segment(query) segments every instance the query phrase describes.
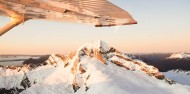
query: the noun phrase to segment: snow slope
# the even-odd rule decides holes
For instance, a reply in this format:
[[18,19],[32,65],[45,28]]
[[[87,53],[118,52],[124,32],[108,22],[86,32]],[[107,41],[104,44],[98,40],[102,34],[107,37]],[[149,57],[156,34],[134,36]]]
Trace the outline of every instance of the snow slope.
[[177,54],[172,54],[172,55],[166,58],[167,59],[188,59],[189,58],[190,60],[190,54],[182,53],[175,53]]
[[185,85],[189,85],[190,87],[190,71],[185,71],[177,69],[178,70],[173,70],[166,72],[164,72],[164,74],[165,76],[174,80],[178,83]]
[[146,64],[142,61],[137,59],[134,59],[120,52],[112,47],[109,47],[105,42],[101,41],[89,43],[82,46],[76,51],[70,53],[66,56],[58,54],[51,55],[47,61],[37,64],[28,64],[21,67],[9,66],[4,67],[0,67],[0,93],[9,93],[13,94],[17,93],[26,94],[180,94],[190,94],[190,87],[177,84],[176,85],[174,81],[167,78],[159,72],[157,68],[150,66]]

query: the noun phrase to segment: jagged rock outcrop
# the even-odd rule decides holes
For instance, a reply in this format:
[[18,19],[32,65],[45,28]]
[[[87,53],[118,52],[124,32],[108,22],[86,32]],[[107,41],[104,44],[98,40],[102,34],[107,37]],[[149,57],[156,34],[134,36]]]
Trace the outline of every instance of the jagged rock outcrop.
[[158,69],[152,66],[148,65],[143,62],[139,60],[134,60],[131,58],[125,55],[125,54],[118,51],[112,47],[108,47],[108,46],[105,42],[101,41],[97,41],[99,42],[88,44],[86,44],[79,49],[77,54],[75,56],[76,61],[75,59],[74,65],[72,69],[72,71],[76,70],[77,64],[79,64],[81,56],[88,56],[90,58],[96,58],[102,63],[107,65],[108,63],[106,62],[110,62],[115,64],[121,67],[123,67],[129,70],[134,71],[136,70],[141,71],[149,75],[149,76],[153,76],[159,79],[163,79],[165,78],[164,75],[159,72]]

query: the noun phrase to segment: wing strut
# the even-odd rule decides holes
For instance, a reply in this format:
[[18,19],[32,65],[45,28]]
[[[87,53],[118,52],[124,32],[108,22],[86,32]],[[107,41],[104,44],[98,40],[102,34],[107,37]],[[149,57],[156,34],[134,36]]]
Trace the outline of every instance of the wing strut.
[[1,36],[8,31],[18,25],[24,22],[23,21],[22,19],[14,19],[6,25],[0,28],[0,36]]
[[0,36],[1,36],[8,31],[18,25],[22,23],[24,23],[22,22],[27,20],[23,15],[16,12],[12,10],[8,7],[4,5],[4,4],[0,2],[0,10],[4,11],[8,14],[11,19],[11,22],[10,22],[6,25],[0,28]]

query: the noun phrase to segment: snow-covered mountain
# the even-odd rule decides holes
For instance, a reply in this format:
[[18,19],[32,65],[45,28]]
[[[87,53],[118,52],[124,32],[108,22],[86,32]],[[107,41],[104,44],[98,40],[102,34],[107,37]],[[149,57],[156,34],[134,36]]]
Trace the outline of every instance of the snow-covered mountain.
[[173,54],[170,56],[165,59],[190,59],[190,54],[184,53],[177,53]]
[[82,46],[76,51],[70,53],[66,56],[58,54],[52,54],[45,62],[30,64],[26,64],[20,67],[12,66],[5,66],[0,67],[0,93],[17,94],[17,93],[26,94],[76,94],[135,94],[180,94],[178,93],[185,94],[190,94],[190,87],[177,84],[176,85],[174,81],[167,78],[154,67],[146,64],[142,61],[138,59],[131,58],[131,56],[128,56],[112,47],[109,47],[105,42],[101,41],[89,43]]
[[185,85],[189,85],[190,87],[190,71],[186,71],[179,69],[175,69],[177,70],[171,70],[167,72],[163,72],[165,76],[174,80],[178,83]]

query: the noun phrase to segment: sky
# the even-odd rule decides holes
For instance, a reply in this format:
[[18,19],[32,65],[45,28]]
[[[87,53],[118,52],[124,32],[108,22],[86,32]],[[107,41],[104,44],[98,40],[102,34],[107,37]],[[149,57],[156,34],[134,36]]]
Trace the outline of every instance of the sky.
[[[87,42],[102,40],[106,42],[111,46],[123,52],[130,53],[167,53],[174,52],[172,53],[181,52],[190,52],[190,6],[190,0],[108,0],[125,10],[129,12],[138,23],[135,25],[123,26],[109,27],[97,28],[91,25],[80,24],[49,21],[39,20],[32,20],[28,21],[21,25],[11,30],[4,35],[0,37],[0,54],[40,54],[40,55],[44,54],[59,53],[64,54],[75,50],[85,43],[89,43]],[[0,17],[0,27],[4,25],[9,22],[9,19],[5,17]]]

